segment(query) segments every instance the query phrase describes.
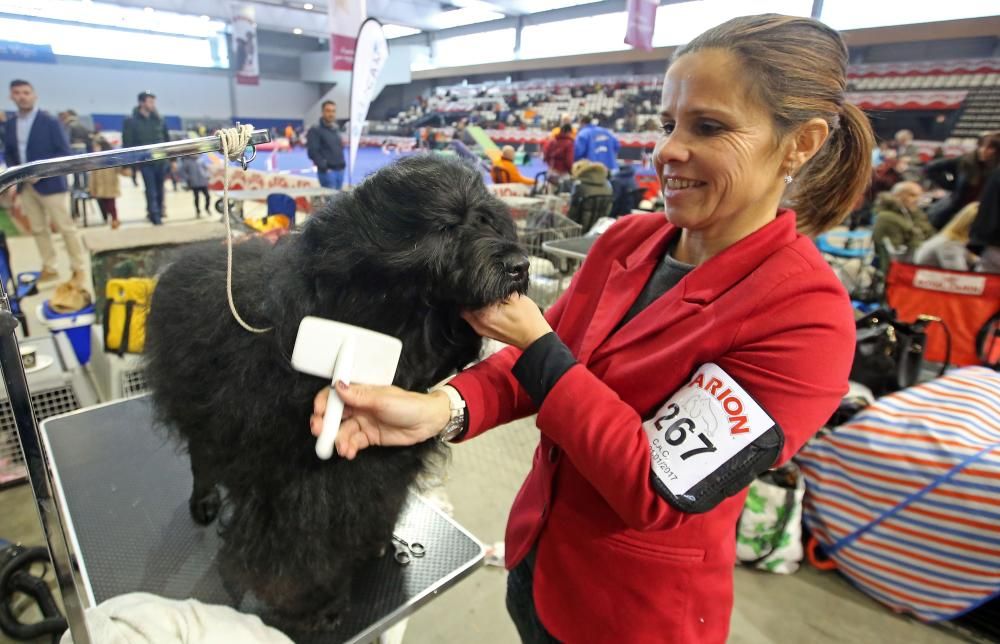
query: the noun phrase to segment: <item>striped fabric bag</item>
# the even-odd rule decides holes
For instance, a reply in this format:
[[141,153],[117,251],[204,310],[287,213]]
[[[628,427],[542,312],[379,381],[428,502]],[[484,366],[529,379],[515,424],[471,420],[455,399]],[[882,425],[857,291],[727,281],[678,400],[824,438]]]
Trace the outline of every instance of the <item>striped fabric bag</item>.
[[810,442],[796,458],[808,482],[803,514],[807,526],[839,570],[862,590],[896,611],[911,613],[925,621],[951,620],[1000,594],[1000,374],[981,367],[967,367],[927,383],[883,397],[836,430]]

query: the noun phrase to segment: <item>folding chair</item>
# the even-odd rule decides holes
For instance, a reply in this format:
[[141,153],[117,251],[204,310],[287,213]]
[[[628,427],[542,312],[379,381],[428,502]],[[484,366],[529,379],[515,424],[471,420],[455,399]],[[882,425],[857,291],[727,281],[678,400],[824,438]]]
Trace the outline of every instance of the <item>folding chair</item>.
[[978,333],[976,339],[976,343],[977,353],[981,363],[996,370],[1000,370],[1000,311],[984,324]]
[[582,232],[586,234],[598,219],[610,216],[613,204],[613,195],[591,195],[582,199],[577,208],[571,208],[570,213],[570,218],[580,224]]
[[492,179],[495,184],[505,184],[510,183],[510,175],[508,171],[498,166],[492,166],[490,173]]
[[536,174],[534,178],[535,182],[529,194],[531,196],[535,196],[539,194],[547,194],[549,186],[548,181],[548,171],[543,171]]
[[21,325],[25,337],[29,335],[28,323],[20,305],[20,300],[25,297],[37,294],[37,282],[41,273],[37,271],[23,272],[19,273],[15,276],[12,271],[10,260],[10,254],[5,233],[0,232],[0,277],[8,294],[11,312]]
[[1000,318],[1000,275],[957,271],[893,261],[890,265],[886,279],[885,302],[896,311],[900,320],[909,321],[920,315],[930,315],[942,319],[945,329],[936,324],[928,328],[925,358],[933,363],[947,360],[953,365],[977,365],[995,358],[996,348],[995,339]]
[[78,173],[73,175],[73,183],[71,189],[71,216],[75,219],[80,219],[82,226],[87,227],[87,218],[90,201],[94,198],[89,194],[89,175],[86,173]]

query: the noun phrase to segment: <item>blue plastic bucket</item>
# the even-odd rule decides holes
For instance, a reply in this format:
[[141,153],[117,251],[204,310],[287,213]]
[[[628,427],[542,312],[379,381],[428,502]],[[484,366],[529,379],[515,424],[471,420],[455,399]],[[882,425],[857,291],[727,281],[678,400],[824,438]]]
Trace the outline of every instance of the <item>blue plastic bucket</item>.
[[49,329],[54,334],[63,333],[69,341],[78,362],[82,365],[89,361],[91,354],[91,325],[96,322],[95,308],[93,304],[73,313],[59,313],[51,309],[47,300],[38,309],[38,317]]

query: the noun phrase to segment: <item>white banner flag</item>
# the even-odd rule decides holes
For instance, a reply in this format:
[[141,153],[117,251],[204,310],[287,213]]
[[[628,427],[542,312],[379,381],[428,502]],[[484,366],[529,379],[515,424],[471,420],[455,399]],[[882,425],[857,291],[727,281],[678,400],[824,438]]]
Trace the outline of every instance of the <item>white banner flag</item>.
[[361,25],[366,17],[366,0],[328,0],[328,26],[330,34],[331,68],[335,71],[351,71],[357,43],[356,36]]
[[256,28],[254,7],[249,5],[234,4],[231,27],[232,57],[231,65],[236,70],[237,84],[259,85],[258,47],[256,37]]
[[362,24],[357,36],[351,82],[349,148],[349,183],[354,184],[353,173],[360,139],[370,105],[374,97],[378,78],[388,57],[388,45],[381,25],[376,19],[368,19]]

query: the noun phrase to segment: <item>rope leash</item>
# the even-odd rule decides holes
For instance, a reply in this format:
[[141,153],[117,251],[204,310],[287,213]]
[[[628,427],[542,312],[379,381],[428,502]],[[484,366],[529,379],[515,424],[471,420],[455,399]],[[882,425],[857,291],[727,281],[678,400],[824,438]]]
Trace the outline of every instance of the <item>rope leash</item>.
[[221,151],[224,157],[224,218],[226,229],[227,257],[226,278],[226,291],[229,308],[235,320],[246,330],[252,333],[262,334],[271,331],[274,327],[259,328],[249,325],[239,314],[235,306],[232,289],[233,247],[233,242],[230,218],[229,183],[229,162],[240,159],[250,141],[253,129],[252,125],[247,124],[218,131],[221,145]]

